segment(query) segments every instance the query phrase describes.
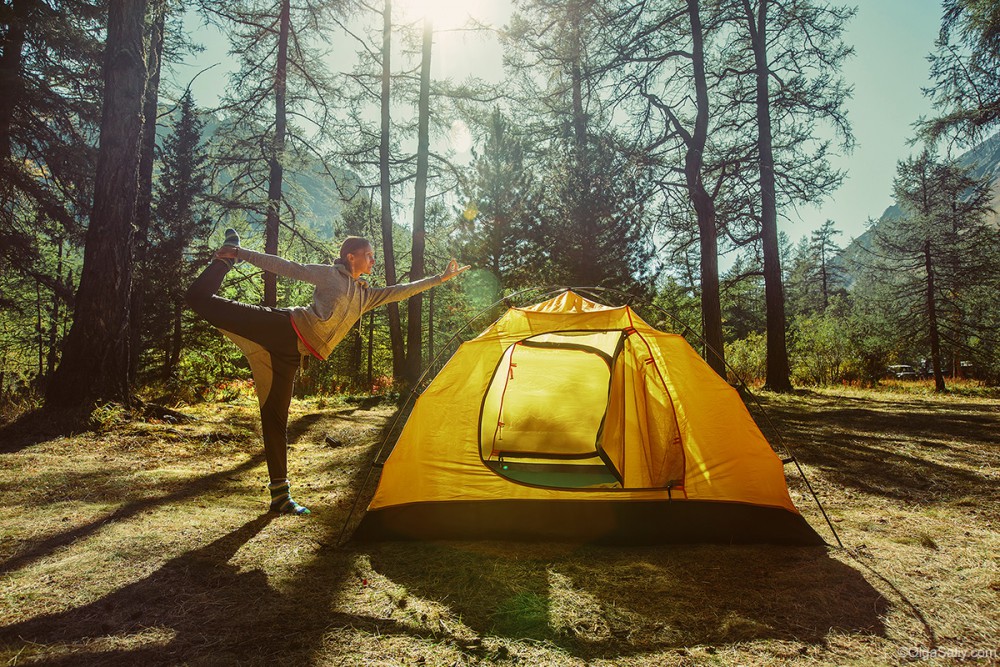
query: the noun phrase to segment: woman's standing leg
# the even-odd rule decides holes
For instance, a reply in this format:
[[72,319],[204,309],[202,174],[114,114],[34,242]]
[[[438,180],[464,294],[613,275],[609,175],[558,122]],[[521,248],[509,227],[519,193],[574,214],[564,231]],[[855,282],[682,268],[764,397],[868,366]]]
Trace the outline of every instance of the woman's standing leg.
[[[265,455],[267,461],[272,498],[271,509],[285,513],[304,514],[310,511],[293,501],[288,493],[287,458],[287,430],[288,412],[295,373],[299,363],[298,341],[287,312],[275,309],[247,304],[219,297],[217,293],[231,267],[230,263],[216,258],[193,282],[186,295],[187,301],[192,310],[225,333],[237,343],[247,356],[253,372],[260,409]],[[275,488],[284,490],[275,497]]]

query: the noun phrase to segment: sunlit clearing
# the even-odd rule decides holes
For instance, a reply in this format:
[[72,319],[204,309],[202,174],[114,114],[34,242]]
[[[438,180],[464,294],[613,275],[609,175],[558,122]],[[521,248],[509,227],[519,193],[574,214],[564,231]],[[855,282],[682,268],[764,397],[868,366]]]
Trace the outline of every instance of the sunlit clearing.
[[473,310],[481,310],[496,302],[499,298],[499,280],[489,270],[473,268],[467,272],[463,287],[469,304]]

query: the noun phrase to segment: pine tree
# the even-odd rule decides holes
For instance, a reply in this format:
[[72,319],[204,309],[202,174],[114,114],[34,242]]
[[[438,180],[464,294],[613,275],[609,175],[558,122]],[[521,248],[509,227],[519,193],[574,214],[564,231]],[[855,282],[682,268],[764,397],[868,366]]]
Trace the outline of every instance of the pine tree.
[[[285,184],[287,174],[306,165],[319,166],[332,175],[319,148],[334,127],[332,116],[338,95],[325,55],[330,32],[325,28],[340,19],[341,3],[330,0],[309,0],[294,4],[287,0],[263,2],[244,0],[222,3],[200,0],[202,14],[229,36],[233,55],[240,60],[240,69],[232,74],[218,110],[224,120],[216,134],[212,164],[228,176],[227,188],[215,196],[216,202],[228,211],[238,210],[249,215],[252,221],[264,224],[264,252],[278,254],[280,229],[292,225]],[[273,274],[264,273],[264,305],[275,306],[277,297],[277,280]]]
[[474,151],[473,176],[466,185],[466,198],[469,203],[462,213],[461,232],[462,261],[489,271],[497,282],[497,297],[505,291],[527,286],[538,280],[537,270],[547,252],[539,237],[538,222],[541,190],[525,161],[525,142],[499,108],[494,108],[481,152]]
[[836,230],[834,221],[828,219],[821,227],[813,232],[810,237],[809,250],[815,261],[815,266],[812,278],[821,298],[821,308],[824,312],[830,305],[831,297],[836,293],[843,292],[842,282],[844,277],[843,267],[837,261],[842,249],[833,241],[834,237],[840,234],[840,230]]
[[944,0],[941,28],[934,52],[930,57],[932,86],[924,89],[924,94],[930,98],[940,115],[921,123],[922,133],[933,142],[949,132],[955,132],[964,139],[978,139],[1000,124],[1000,6],[994,0]]
[[624,143],[608,126],[612,107],[599,93],[610,75],[614,53],[599,46],[605,3],[600,0],[521,0],[506,36],[512,47],[510,60],[523,116],[517,116],[525,138],[538,151],[540,176],[548,185],[543,203],[542,232],[547,254],[544,271],[552,282],[580,285],[606,285],[641,294],[649,289],[647,275],[651,250],[648,241],[645,205],[651,186],[646,165],[621,149]]
[[760,199],[759,225],[766,293],[767,325],[767,387],[781,392],[792,389],[786,343],[785,299],[778,243],[777,221],[780,201],[814,201],[841,181],[842,175],[831,169],[827,160],[828,142],[818,142],[811,131],[815,121],[828,122],[842,134],[845,147],[852,142],[844,108],[848,91],[834,72],[852,51],[840,41],[844,23],[853,15],[853,10],[820,1],[754,0],[732,0],[730,4],[737,26],[741,19],[744,26],[733,45],[734,72],[745,68],[753,82],[747,83],[755,114],[757,192],[747,198]]
[[970,291],[978,284],[992,281],[999,271],[995,262],[999,239],[997,231],[985,218],[990,199],[989,182],[970,177],[967,171],[951,161],[941,161],[926,149],[916,157],[900,162],[894,184],[895,197],[905,213],[901,218],[885,221],[875,228],[874,262],[869,267],[891,287],[885,307],[898,314],[895,330],[898,336],[927,344],[937,391],[945,391],[944,371],[947,351],[966,349],[972,330],[984,334],[971,307]]
[[[103,3],[73,0],[58,3],[58,8],[41,0],[7,0],[0,7],[0,279],[28,276],[67,300],[60,278],[40,270],[46,245],[62,239],[73,242],[82,236],[82,222],[92,201],[92,187],[97,153],[92,139],[100,122],[101,76],[97,65],[101,60],[101,36],[104,25]],[[0,293],[0,306],[12,307],[10,300]]]
[[179,102],[179,109],[173,129],[164,142],[160,175],[154,191],[153,224],[150,231],[150,248],[148,261],[142,268],[148,287],[146,328],[148,345],[158,345],[161,352],[161,376],[166,380],[175,374],[183,346],[182,314],[184,309],[183,294],[197,266],[185,257],[195,242],[205,237],[209,231],[210,223],[205,214],[204,196],[208,187],[207,158],[203,148],[201,136],[204,123],[199,117],[190,91],[185,91]]

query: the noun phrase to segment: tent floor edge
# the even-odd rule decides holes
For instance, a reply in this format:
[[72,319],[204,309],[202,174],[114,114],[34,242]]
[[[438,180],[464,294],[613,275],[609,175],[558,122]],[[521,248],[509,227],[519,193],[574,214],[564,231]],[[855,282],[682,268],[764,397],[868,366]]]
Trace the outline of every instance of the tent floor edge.
[[352,537],[355,542],[431,540],[485,540],[547,542],[567,542],[630,545],[715,543],[720,544],[766,544],[823,546],[827,544],[800,514],[781,508],[732,502],[685,500],[668,502],[660,500],[651,501],[533,500],[502,499],[498,500],[425,502],[394,506],[368,511]]

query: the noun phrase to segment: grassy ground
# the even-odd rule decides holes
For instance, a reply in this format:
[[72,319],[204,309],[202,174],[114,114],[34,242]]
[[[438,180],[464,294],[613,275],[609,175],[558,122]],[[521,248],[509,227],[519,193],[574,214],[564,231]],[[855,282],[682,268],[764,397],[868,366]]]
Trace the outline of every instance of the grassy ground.
[[[128,421],[111,409],[95,416],[96,431],[53,436],[54,424],[28,420],[0,434],[0,664],[219,665],[822,665],[997,662],[1000,649],[1000,537],[1000,400],[972,392],[938,398],[903,385],[880,393],[840,390],[763,397],[785,443],[798,456],[847,548],[725,547],[614,548],[552,544],[444,543],[337,547],[337,538],[393,409],[385,406],[308,401],[294,402],[291,457],[296,499],[315,510],[307,519],[266,515],[264,469],[252,400],[184,408],[192,422]],[[807,519],[832,543],[829,530],[790,464],[790,489]]]

